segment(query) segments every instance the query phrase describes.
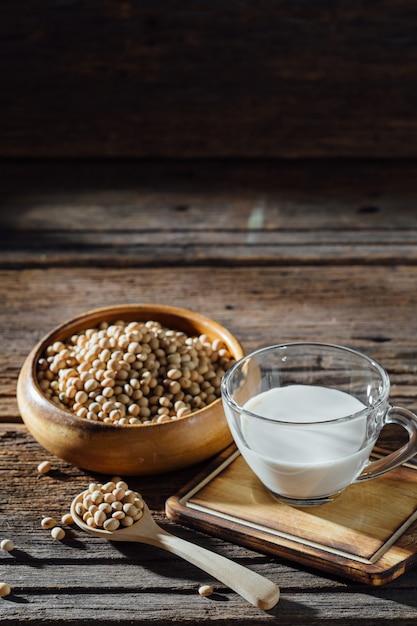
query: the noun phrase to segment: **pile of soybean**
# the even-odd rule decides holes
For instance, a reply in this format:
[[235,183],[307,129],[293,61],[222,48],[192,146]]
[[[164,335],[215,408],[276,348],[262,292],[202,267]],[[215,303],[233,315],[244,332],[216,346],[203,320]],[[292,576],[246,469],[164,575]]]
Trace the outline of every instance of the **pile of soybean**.
[[220,397],[220,386],[223,375],[234,361],[222,339],[211,340],[207,335],[189,336],[184,332],[163,327],[158,321],[130,322],[120,320],[110,323],[104,321],[96,327],[77,332],[67,339],[49,345],[37,363],[37,376],[39,384],[46,397],[60,407],[71,411],[81,418],[116,425],[142,425],[179,419],[210,404]]

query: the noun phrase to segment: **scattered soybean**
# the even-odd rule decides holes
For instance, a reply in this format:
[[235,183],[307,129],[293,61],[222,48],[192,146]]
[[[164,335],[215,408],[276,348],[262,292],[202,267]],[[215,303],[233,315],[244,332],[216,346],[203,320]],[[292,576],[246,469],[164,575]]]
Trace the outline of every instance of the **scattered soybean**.
[[50,529],[56,526],[57,525],[57,521],[53,518],[48,516],[42,518],[41,523],[42,528],[49,529]]
[[54,526],[51,530],[51,535],[53,539],[57,540],[61,541],[60,540],[64,539],[65,535],[65,530],[58,526]]
[[43,474],[50,472],[51,468],[51,463],[48,461],[44,461],[40,463],[37,468],[38,473]]
[[212,586],[210,585],[204,584],[199,587],[198,592],[200,596],[207,597],[213,594],[214,590]]
[[63,515],[61,519],[61,522],[66,525],[73,525],[74,523],[74,521],[72,515],[69,513],[67,513]]
[[3,550],[8,552],[14,550],[15,546],[13,541],[9,539],[3,539],[0,543],[0,548]]
[[11,594],[11,588],[8,584],[4,582],[0,582],[0,597],[5,597]]

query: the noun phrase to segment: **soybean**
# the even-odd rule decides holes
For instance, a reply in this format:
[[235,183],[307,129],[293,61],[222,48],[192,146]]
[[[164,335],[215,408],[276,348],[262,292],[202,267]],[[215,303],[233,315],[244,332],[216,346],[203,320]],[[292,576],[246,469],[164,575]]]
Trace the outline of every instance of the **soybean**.
[[5,597],[11,594],[11,587],[6,583],[4,582],[0,582],[0,597]]
[[5,539],[1,541],[0,546],[1,549],[8,552],[14,550],[14,548],[15,546],[13,541],[9,539]]
[[43,474],[44,474],[48,473],[51,469],[51,463],[48,461],[44,461],[40,463],[37,468],[38,473]]
[[214,590],[212,586],[210,585],[204,584],[206,585],[201,585],[198,590],[199,595],[205,597],[207,597],[213,594]]
[[41,524],[42,528],[49,529],[50,529],[56,526],[57,525],[57,521],[54,518],[47,516],[41,520]]
[[57,539],[55,540],[60,540],[64,539],[65,535],[65,530],[60,527],[56,526],[52,528],[51,533],[52,538]]
[[74,521],[72,515],[69,513],[65,514],[64,514],[61,519],[61,522],[66,525],[73,525],[74,523]]

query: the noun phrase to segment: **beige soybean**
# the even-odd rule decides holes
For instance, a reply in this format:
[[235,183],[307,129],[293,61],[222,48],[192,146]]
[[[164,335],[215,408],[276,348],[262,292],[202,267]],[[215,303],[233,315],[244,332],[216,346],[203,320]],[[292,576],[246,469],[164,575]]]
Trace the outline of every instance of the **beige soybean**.
[[[192,412],[210,404],[220,396],[220,385],[223,374],[234,361],[221,339],[210,340],[206,334],[191,338],[182,332],[166,328],[156,321],[138,322],[126,322],[121,320],[111,324],[104,322],[98,326],[81,331],[64,341],[58,341],[49,346],[38,362],[37,373],[39,384],[46,396],[60,407],[72,410],[79,418],[128,427],[169,420],[181,419]],[[179,411],[176,404],[180,399],[183,403]]]
[[201,585],[198,590],[199,595],[203,597],[207,597],[213,594],[214,590],[212,586],[210,585],[204,584],[206,585]]
[[118,529],[120,525],[120,522],[116,519],[112,517],[113,518],[107,518],[102,525],[102,526],[104,530],[113,531]]
[[5,539],[0,542],[0,548],[3,550],[8,552],[14,550],[14,548],[15,546],[13,541],[9,539]]
[[51,469],[51,463],[48,461],[42,461],[37,467],[37,469],[38,473],[43,474],[44,474],[48,473]]
[[64,539],[65,535],[65,530],[60,527],[56,526],[52,528],[51,533],[52,538],[56,540],[60,540]]
[[11,594],[11,587],[5,582],[0,582],[0,597],[5,597]]
[[61,519],[61,522],[66,525],[72,525],[74,524],[74,520],[71,514],[69,513],[67,513],[63,515]]
[[106,513],[102,510],[97,510],[94,514],[93,518],[96,526],[103,526],[104,522],[106,521],[107,517]]
[[47,516],[41,520],[41,524],[42,528],[49,529],[50,529],[56,526],[57,525],[57,521],[54,518]]

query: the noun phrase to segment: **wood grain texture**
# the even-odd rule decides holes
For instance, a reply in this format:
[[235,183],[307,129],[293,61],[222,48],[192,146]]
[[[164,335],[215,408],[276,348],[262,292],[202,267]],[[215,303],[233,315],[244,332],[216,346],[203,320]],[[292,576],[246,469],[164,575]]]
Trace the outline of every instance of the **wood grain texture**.
[[38,163],[4,162],[0,164],[2,179],[0,187],[0,263],[2,267],[100,266],[105,267],[223,266],[248,265],[278,266],[310,264],[329,266],[351,264],[370,265],[417,264],[417,186],[416,165],[412,162],[336,162],[235,161],[223,160],[195,162],[42,162]]
[[415,325],[417,266],[373,267],[371,275],[360,266],[323,267],[307,266],[278,268],[253,266],[213,269],[209,267],[186,268],[147,268],[144,272],[133,268],[56,268],[13,270],[0,270],[0,296],[3,303],[0,313],[4,349],[0,355],[0,372],[3,400],[0,406],[1,419],[18,419],[15,397],[17,375],[28,353],[41,338],[54,327],[75,315],[96,307],[127,303],[156,303],[187,307],[209,316],[226,326],[242,343],[246,351],[271,343],[317,340],[351,346],[368,353],[382,363],[392,378],[392,399],[416,410],[415,349],[416,329]]
[[2,96],[0,108],[0,156],[5,157],[284,157],[415,157],[417,141],[415,68],[417,56],[415,35],[416,8],[412,1],[368,3],[320,2],[310,6],[302,1],[218,2],[162,0],[120,3],[110,0],[81,7],[78,3],[43,0],[34,5],[26,0],[17,5],[9,0],[3,3],[0,12]]
[[[273,613],[259,611],[188,563],[148,546],[115,546],[69,529],[65,542],[55,543],[40,525],[41,515],[66,513],[71,498],[97,476],[49,456],[30,435],[21,422],[15,398],[17,375],[29,350],[53,327],[90,308],[115,304],[155,302],[187,307],[216,319],[236,335],[247,351],[274,341],[318,339],[350,345],[378,359],[391,374],[391,400],[416,411],[416,284],[417,176],[414,162],[288,162],[218,161],[0,162],[0,463],[0,537],[14,539],[16,551],[0,554],[0,579],[12,584],[12,595],[1,599],[1,625],[21,624],[63,626],[131,624],[254,624],[366,626],[411,626],[417,620],[416,568],[378,589],[314,570],[206,533],[182,527],[164,517],[165,502],[204,468],[200,466],[135,481],[158,522],[166,529],[236,561],[280,584],[282,597]],[[202,599],[196,591],[202,583],[215,584],[215,595]],[[50,458],[53,472],[42,477],[35,471],[39,462]],[[386,443],[399,441],[400,432],[385,432]],[[41,13],[32,10],[31,22],[43,25]],[[11,29],[7,40],[18,45],[18,31]],[[75,6],[61,4],[56,14]]]

